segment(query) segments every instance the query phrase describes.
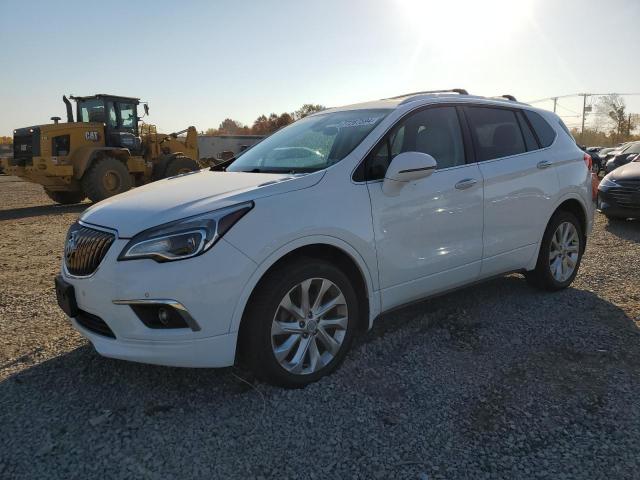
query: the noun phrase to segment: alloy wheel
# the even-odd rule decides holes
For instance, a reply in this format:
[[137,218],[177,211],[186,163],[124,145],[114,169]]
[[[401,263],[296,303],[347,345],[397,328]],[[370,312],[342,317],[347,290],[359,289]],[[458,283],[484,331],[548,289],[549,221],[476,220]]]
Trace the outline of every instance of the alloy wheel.
[[562,283],[569,279],[574,272],[576,268],[579,257],[580,245],[580,240],[577,230],[573,224],[569,222],[563,222],[558,226],[551,239],[549,255],[549,268],[554,279],[558,282]]
[[347,304],[343,293],[335,283],[323,278],[310,278],[294,286],[280,301],[272,322],[271,337],[273,354],[280,365],[289,372],[300,375],[312,374],[329,364],[339,352],[346,336],[349,319]]

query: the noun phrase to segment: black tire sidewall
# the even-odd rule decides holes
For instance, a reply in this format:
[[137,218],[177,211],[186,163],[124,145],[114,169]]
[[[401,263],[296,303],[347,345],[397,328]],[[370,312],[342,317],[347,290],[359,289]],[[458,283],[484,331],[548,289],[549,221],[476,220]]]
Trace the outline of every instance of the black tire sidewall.
[[[314,382],[334,371],[344,359],[351,345],[360,314],[356,293],[348,277],[338,268],[326,261],[314,259],[308,259],[295,262],[268,274],[258,286],[262,290],[251,300],[245,320],[247,324],[243,331],[246,342],[245,356],[258,376],[271,383],[292,388],[298,388]],[[271,341],[271,331],[272,321],[281,300],[294,286],[310,278],[325,278],[335,283],[342,292],[347,303],[349,321],[345,337],[340,350],[330,363],[318,371],[308,375],[296,375],[289,372],[280,365],[273,353]]]
[[[92,201],[97,202],[118,194],[129,190],[133,186],[130,174],[126,165],[121,161],[111,157],[105,157],[95,162],[84,175],[82,180],[83,190]],[[119,174],[121,187],[118,192],[113,193],[108,191],[104,187],[102,178],[109,169]]]
[[64,205],[68,205],[80,203],[87,196],[81,191],[52,191],[45,189],[46,195],[53,201],[60,204]]
[[[536,269],[541,278],[545,287],[551,290],[559,290],[568,287],[573,281],[578,273],[585,247],[585,236],[581,225],[577,218],[572,213],[565,211],[558,211],[552,218],[548,225],[542,240],[540,252]],[[552,275],[549,263],[549,253],[551,244],[551,240],[559,225],[566,222],[572,223],[578,233],[579,241],[579,253],[575,268],[571,276],[563,282],[558,282]]]

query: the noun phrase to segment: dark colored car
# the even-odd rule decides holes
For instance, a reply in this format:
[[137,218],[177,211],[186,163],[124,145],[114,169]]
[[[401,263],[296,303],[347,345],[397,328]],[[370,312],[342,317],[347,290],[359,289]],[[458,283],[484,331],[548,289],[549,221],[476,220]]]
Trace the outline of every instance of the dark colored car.
[[635,160],[625,165],[606,175],[600,183],[598,189],[598,202],[597,207],[599,211],[611,219],[640,218],[640,156]]
[[634,157],[640,153],[640,142],[631,142],[622,149],[616,153],[613,157],[606,162],[606,172],[609,173],[618,168],[630,162],[630,157]]

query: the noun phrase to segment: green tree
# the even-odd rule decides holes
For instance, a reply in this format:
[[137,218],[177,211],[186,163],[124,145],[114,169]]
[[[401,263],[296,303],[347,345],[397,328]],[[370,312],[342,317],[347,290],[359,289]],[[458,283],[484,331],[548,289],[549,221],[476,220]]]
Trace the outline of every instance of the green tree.
[[322,105],[318,104],[303,104],[300,108],[294,112],[294,117],[297,119],[303,118],[309,115],[326,109],[326,107]]

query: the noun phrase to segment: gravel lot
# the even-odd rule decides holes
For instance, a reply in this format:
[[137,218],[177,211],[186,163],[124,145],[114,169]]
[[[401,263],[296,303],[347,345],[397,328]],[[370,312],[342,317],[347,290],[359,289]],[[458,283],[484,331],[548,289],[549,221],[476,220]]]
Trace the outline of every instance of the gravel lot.
[[0,175],[0,478],[271,478],[623,478],[638,478],[640,465],[640,273],[640,221],[610,224],[599,215],[574,287],[552,295],[531,290],[520,276],[512,275],[425,302],[384,316],[372,331],[360,337],[339,372],[301,391],[280,390],[254,381],[247,372],[238,369],[192,370],[148,366],[101,358],[72,328],[57,306],[52,285],[59,266],[65,231],[85,206],[55,207],[37,186]]

